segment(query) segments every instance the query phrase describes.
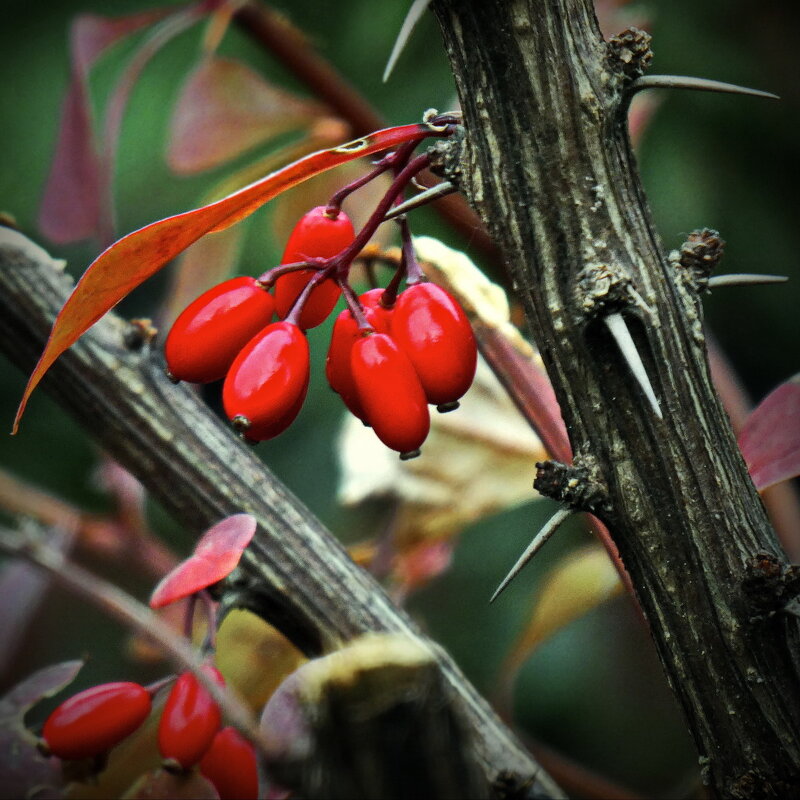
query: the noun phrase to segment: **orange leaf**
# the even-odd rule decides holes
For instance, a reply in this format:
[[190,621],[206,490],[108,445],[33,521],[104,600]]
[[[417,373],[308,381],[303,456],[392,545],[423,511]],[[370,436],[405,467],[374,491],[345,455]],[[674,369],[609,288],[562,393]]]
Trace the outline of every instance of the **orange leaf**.
[[247,216],[281,192],[317,174],[353,160],[442,132],[442,128],[423,123],[389,128],[337,147],[313,153],[218,201],[153,223],[122,238],[108,248],[91,264],[77,284],[55,321],[44,350],[28,382],[15,417],[12,433],[16,432],[29,397],[53,362],[110,309],[173,258],[207,233],[222,230]]

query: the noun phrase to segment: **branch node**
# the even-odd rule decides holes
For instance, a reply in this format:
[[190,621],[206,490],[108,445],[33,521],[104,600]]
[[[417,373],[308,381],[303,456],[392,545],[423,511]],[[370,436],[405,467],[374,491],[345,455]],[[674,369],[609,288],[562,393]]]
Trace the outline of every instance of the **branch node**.
[[761,621],[785,609],[800,593],[800,566],[788,564],[772,554],[760,552],[749,559],[745,567],[745,575],[742,581],[742,590],[750,605],[758,613],[751,618],[752,622]]
[[623,84],[627,86],[646,72],[653,58],[653,52],[651,48],[652,36],[639,28],[629,27],[611,38],[607,43],[609,64],[614,71],[620,74]]
[[136,318],[129,320],[129,324],[123,335],[123,342],[126,349],[134,352],[138,352],[153,342],[158,333],[158,329],[154,325],[150,318]]
[[697,294],[701,293],[707,289],[710,276],[717,267],[724,253],[725,242],[716,230],[705,228],[693,231],[679,249],[670,253],[668,258],[679,276]]
[[622,311],[633,306],[650,311],[633,285],[631,277],[616,268],[604,263],[590,263],[576,275],[575,290],[577,305],[586,321]]
[[608,488],[600,477],[597,467],[592,458],[587,456],[576,456],[572,465],[552,460],[536,463],[537,472],[533,487],[541,494],[578,511],[586,511],[600,516],[610,511],[610,505]]
[[462,185],[463,152],[465,133],[463,126],[456,125],[453,134],[446,139],[437,140],[427,151],[430,157],[430,172],[448,181],[457,187]]

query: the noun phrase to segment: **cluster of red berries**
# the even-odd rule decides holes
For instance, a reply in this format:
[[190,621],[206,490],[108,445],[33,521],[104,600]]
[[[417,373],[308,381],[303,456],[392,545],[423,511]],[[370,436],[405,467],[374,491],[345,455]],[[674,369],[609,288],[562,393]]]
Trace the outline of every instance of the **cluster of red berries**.
[[[461,307],[444,289],[422,280],[418,270],[407,270],[408,286],[398,294],[395,280],[387,289],[374,289],[356,297],[346,282],[347,270],[362,246],[346,213],[329,205],[315,208],[300,218],[289,239],[279,267],[258,278],[238,277],[217,285],[192,302],[176,320],[164,344],[168,373],[175,380],[204,383],[224,378],[222,397],[225,413],[246,440],[257,442],[273,438],[286,429],[298,415],[309,387],[310,357],[305,331],[318,325],[329,316],[343,291],[349,306],[335,320],[326,367],[327,380],[351,412],[373,428],[380,441],[407,458],[417,454],[431,427],[428,404],[436,405],[441,412],[454,409],[474,378],[477,350],[471,327]],[[271,321],[276,312],[281,321]]]
[[[158,725],[158,747],[165,767],[173,771],[188,770],[199,764],[200,773],[213,784],[222,800],[244,800],[258,797],[258,779],[255,750],[233,727],[221,727],[220,708],[192,672],[184,672],[176,679],[166,700]],[[137,730],[151,713],[153,690],[131,682],[115,682],[95,686],[73,696],[57,707],[46,720],[42,732],[42,750],[65,760],[89,759],[103,756]],[[206,663],[201,669],[219,685],[224,685],[224,679],[215,667]]]

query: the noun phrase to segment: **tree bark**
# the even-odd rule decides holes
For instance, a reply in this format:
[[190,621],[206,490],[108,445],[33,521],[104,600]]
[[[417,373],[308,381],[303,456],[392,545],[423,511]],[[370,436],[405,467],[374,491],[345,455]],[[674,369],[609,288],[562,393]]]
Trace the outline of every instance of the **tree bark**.
[[[247,511],[258,519],[258,532],[223,588],[222,604],[247,608],[277,628],[310,657],[333,652],[349,641],[368,632],[402,633],[423,640],[415,623],[391,602],[377,582],[351,560],[337,540],[197,396],[187,385],[174,385],[166,378],[160,348],[151,348],[142,328],[110,313],[98,322],[52,366],[42,384],[106,451],[139,478],[157,502],[196,535],[229,514]],[[73,282],[46,252],[17,232],[0,226],[0,348],[28,375],[41,351],[53,320],[73,288]],[[520,797],[558,798],[563,794],[440,647],[426,639],[444,679],[466,720],[471,752],[488,786],[520,786]]]
[[[780,612],[788,596],[787,579],[792,577],[709,378],[698,291],[687,264],[667,259],[653,224],[626,131],[627,88],[649,59],[646,37],[635,34],[604,43],[589,0],[435,0],[434,5],[454,72],[464,115],[465,139],[459,153],[447,153],[441,169],[459,184],[498,242],[560,404],[575,455],[573,468],[545,465],[538,485],[544,492],[596,513],[609,527],[631,578],[668,678],[681,703],[699,751],[704,779],[718,797],[800,797],[800,704],[798,620]],[[664,414],[659,420],[634,381],[602,319],[610,313],[620,313],[628,325]],[[578,481],[578,494],[567,489],[572,478]]]

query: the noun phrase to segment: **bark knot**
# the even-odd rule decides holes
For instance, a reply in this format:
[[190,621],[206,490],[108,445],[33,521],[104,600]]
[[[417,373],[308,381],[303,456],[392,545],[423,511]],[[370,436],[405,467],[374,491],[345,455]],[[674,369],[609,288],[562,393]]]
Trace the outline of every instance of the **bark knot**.
[[465,131],[462,125],[458,125],[451,136],[443,140],[439,140],[434,144],[427,151],[431,158],[430,169],[434,174],[451,182],[459,188],[462,184]]
[[718,265],[723,255],[725,243],[718,232],[712,229],[705,228],[692,231],[679,250],[670,253],[669,260],[681,279],[688,284],[695,293],[701,293],[707,288],[708,280]]
[[618,312],[640,303],[639,295],[634,289],[632,279],[618,269],[604,263],[591,263],[578,273],[575,282],[575,299],[585,321]]
[[756,615],[751,620],[756,621],[769,617],[781,610],[789,603],[795,600],[800,592],[800,566],[786,563],[774,555],[762,552],[755,555],[749,559],[745,567],[745,573],[742,583],[742,589]]
[[608,488],[599,476],[597,468],[592,459],[588,457],[576,456],[573,465],[551,460],[536,463],[537,472],[533,486],[540,493],[576,510],[599,514],[610,511]]
[[607,44],[608,52],[608,60],[612,69],[620,75],[625,86],[632,83],[635,79],[642,76],[648,68],[653,58],[651,46],[652,37],[646,32],[633,26],[610,38]]

